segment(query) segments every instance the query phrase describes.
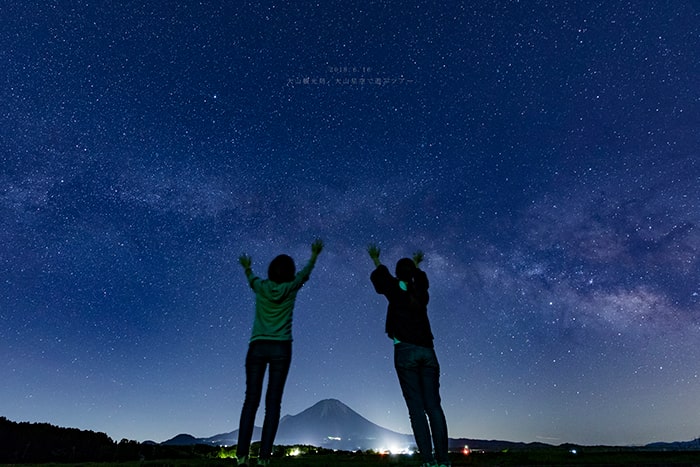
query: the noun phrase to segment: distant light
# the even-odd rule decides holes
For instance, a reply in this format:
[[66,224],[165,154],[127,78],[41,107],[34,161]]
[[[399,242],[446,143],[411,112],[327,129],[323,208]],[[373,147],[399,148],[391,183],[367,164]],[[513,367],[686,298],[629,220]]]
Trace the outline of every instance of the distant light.
[[472,451],[471,450],[468,445],[465,445],[462,451],[462,453],[466,456],[470,455]]
[[570,452],[571,454],[575,455],[577,454],[577,450],[575,449],[571,449]]
[[288,456],[290,456],[295,457],[301,455],[301,450],[298,448],[293,448],[290,452],[289,450]]
[[217,455],[217,457],[221,459],[225,459],[236,458],[236,454],[235,450],[228,451],[223,447],[221,447]]
[[379,455],[413,455],[414,451],[408,446],[405,447],[394,446],[387,448],[382,448],[378,449]]

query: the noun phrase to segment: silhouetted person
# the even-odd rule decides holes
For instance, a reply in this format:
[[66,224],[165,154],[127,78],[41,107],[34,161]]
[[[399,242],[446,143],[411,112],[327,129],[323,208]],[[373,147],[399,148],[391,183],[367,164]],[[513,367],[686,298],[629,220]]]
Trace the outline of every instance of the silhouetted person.
[[377,293],[387,296],[388,304],[386,323],[386,332],[394,343],[394,363],[404,398],[407,405],[413,432],[423,462],[422,466],[449,466],[447,426],[439,393],[439,382],[440,368],[433,344],[433,337],[427,313],[429,280],[427,276],[418,266],[423,259],[423,252],[416,252],[412,258],[402,258],[397,262],[394,277],[379,260],[380,250],[376,245],[369,245],[368,252],[376,267],[369,277]]
[[309,278],[310,274],[323,247],[322,240],[317,240],[311,245],[312,255],[305,267],[296,274],[294,260],[287,255],[279,255],[271,261],[268,270],[268,279],[262,280],[254,274],[251,268],[251,258],[244,254],[238,259],[244,269],[248,282],[256,295],[255,318],[245,364],[246,372],[246,391],[240,419],[237,452],[238,466],[248,466],[250,447],[256,413],[260,403],[265,372],[269,365],[268,383],[265,400],[265,414],[261,438],[259,457],[257,465],[268,465],[274,440],[279,423],[282,396],[291,361],[292,351],[292,318],[295,301],[298,291]]

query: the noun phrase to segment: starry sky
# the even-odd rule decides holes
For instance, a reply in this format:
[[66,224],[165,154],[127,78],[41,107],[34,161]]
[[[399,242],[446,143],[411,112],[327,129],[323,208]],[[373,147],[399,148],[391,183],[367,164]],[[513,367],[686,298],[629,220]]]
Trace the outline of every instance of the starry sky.
[[591,444],[629,444],[694,439],[700,435],[700,57],[700,5],[694,1],[491,1],[487,2],[373,1],[29,1],[4,4],[0,22],[0,329],[0,415],[16,421],[43,422],[104,432],[114,439],[163,441],[183,432],[202,437],[236,430],[244,393],[244,360],[253,318],[254,296],[236,259],[245,252],[253,257],[253,270],[264,276],[271,258],[287,252],[303,267],[317,236],[327,244],[310,279],[298,296],[294,320],[294,355],[282,408],[283,414],[297,414],[322,399],[337,398],[374,423],[407,434],[411,426],[393,367],[392,345],[383,332],[386,302],[371,287],[367,244],[377,243],[388,266],[422,248],[431,285],[430,316],[442,369],[441,390],[451,437]]

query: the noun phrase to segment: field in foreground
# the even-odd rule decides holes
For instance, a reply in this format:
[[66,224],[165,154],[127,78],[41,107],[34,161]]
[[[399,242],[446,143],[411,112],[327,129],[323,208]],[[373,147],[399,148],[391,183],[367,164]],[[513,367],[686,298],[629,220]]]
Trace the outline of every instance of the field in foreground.
[[[103,467],[107,466],[136,467],[235,466],[236,446],[215,446],[208,444],[159,444],[147,442],[141,443],[124,439],[117,443],[103,433],[59,427],[44,423],[14,422],[0,416],[0,465],[43,466],[66,466]],[[452,453],[452,466],[601,466],[624,465],[653,466],[700,466],[700,438],[690,442],[674,443],[658,443],[641,447],[581,446],[566,444],[555,446],[539,443],[524,444],[499,441],[460,440],[457,448],[465,447],[467,441],[472,450],[468,456],[460,452]],[[306,445],[280,446],[275,445],[272,465],[282,467],[410,467],[420,465],[419,456],[395,455],[373,451],[336,451],[331,449]],[[254,455],[259,451],[259,442],[251,444],[251,450]]]
[[[465,466],[602,466],[625,465],[648,466],[700,466],[700,451],[671,452],[617,451],[594,450],[575,454],[558,450],[549,451],[540,450],[527,452],[474,453],[468,456],[454,455],[451,462],[454,467]],[[420,464],[419,459],[409,456],[389,456],[344,453],[274,458],[271,465],[285,467],[388,467],[416,466]],[[86,467],[103,467],[108,466],[133,467],[139,466],[166,467],[235,466],[234,459],[187,459],[108,463],[93,463],[71,464]],[[65,462],[51,464],[18,464],[16,465],[66,466]],[[251,467],[256,464],[253,460]]]

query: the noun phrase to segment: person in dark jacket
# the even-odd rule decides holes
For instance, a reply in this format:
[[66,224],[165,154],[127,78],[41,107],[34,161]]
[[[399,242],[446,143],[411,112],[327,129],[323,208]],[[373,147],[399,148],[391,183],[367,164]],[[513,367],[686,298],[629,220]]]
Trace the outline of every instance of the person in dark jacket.
[[256,295],[255,308],[255,317],[245,364],[246,374],[246,391],[240,419],[237,452],[238,466],[248,466],[250,447],[256,413],[261,399],[263,382],[266,370],[269,366],[268,384],[265,401],[265,414],[261,437],[259,456],[256,466],[268,466],[274,440],[279,423],[282,396],[292,357],[292,318],[297,293],[308,279],[323,248],[323,241],[317,240],[311,245],[312,255],[305,267],[297,273],[293,259],[287,255],[280,255],[273,259],[268,268],[268,279],[264,280],[255,275],[251,268],[251,258],[245,254],[240,257],[239,262],[244,269],[247,280]]
[[423,253],[419,251],[414,254],[413,258],[402,258],[396,263],[395,276],[379,261],[380,249],[375,245],[369,245],[368,252],[376,267],[370,277],[376,292],[385,296],[388,301],[386,321],[386,333],[394,344],[394,363],[402,391],[408,410],[414,436],[423,461],[423,466],[449,466],[447,425],[439,393],[440,368],[434,348],[433,337],[427,312],[427,307],[429,300],[429,282],[426,273],[418,267],[423,258]]

